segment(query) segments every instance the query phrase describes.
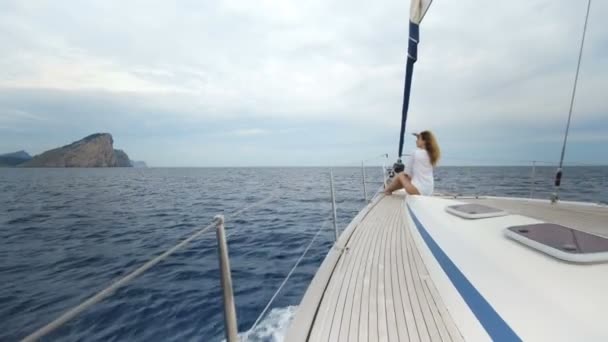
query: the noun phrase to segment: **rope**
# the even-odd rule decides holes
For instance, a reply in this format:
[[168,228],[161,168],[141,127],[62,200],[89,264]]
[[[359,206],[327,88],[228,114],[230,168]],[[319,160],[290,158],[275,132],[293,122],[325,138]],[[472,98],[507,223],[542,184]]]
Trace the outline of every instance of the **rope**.
[[[538,160],[518,159],[503,159],[505,158],[497,159],[471,158],[458,158],[454,159],[450,159],[447,161],[451,164],[445,166],[471,167],[484,166],[526,166],[531,165],[534,163],[538,166],[558,166],[559,162],[557,161]],[[573,162],[564,163],[564,166],[596,166],[598,165],[593,163]],[[462,162],[471,163],[486,163],[482,164],[459,165],[453,163],[464,163]],[[500,163],[498,164],[488,164],[490,163]]]
[[372,200],[376,198],[376,196],[377,196],[385,191],[384,185],[383,185],[381,186],[380,186],[372,197]]
[[305,249],[283,281],[279,287],[275,292],[252,326],[247,333],[248,334],[253,331],[256,326],[257,326],[272,304],[287,282],[307,253],[318,236],[322,230],[326,227],[327,223],[331,221],[331,219],[326,219],[321,225],[319,229],[313,237]]
[[[209,230],[216,225],[212,223],[197,231],[189,237],[165,252],[146,263],[122,278],[116,281],[106,288],[75,307],[69,310],[54,320],[23,339],[22,342],[30,342],[38,340],[49,333],[61,326],[91,306],[97,303],[111,295],[118,289],[126,284],[163,260],[179,249]],[[276,193],[267,198],[236,211],[229,216],[236,217],[245,211],[254,207],[268,202],[276,197]]]
[[569,131],[571,119],[575,97],[577,86],[579,74],[583,51],[586,33],[591,4],[591,0],[588,0],[587,8],[580,48],[579,53],[576,72],[575,77],[571,98],[567,123],[561,154],[559,165],[560,170],[562,168]]
[[330,167],[360,167],[362,162],[367,166],[371,167],[372,166],[381,166],[378,164],[373,163],[369,165],[366,164],[373,162],[379,162],[382,160],[388,160],[388,153],[383,153],[383,154],[372,156],[362,160],[344,159],[335,160],[331,163]]
[[573,88],[571,98],[568,117],[561,153],[559,165],[555,177],[554,186],[555,184],[555,192],[552,198],[553,203],[558,200],[558,195],[561,183],[563,162],[565,155],[565,153],[571,120],[573,108],[577,86],[579,74],[583,51],[587,27],[591,4],[591,0],[588,0],[583,32],[581,40],[577,65]]
[[382,158],[383,159],[388,159],[388,154],[386,153],[380,155],[372,157],[362,161],[364,163],[368,163],[368,162],[377,160]]

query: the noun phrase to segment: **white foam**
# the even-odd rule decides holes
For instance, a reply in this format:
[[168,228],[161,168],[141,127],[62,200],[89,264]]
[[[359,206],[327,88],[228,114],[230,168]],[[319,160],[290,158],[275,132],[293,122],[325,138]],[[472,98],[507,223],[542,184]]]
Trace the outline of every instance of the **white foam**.
[[240,335],[241,341],[246,342],[283,342],[285,337],[285,333],[295,314],[297,306],[290,306],[282,308],[273,308],[267,315],[254,329]]

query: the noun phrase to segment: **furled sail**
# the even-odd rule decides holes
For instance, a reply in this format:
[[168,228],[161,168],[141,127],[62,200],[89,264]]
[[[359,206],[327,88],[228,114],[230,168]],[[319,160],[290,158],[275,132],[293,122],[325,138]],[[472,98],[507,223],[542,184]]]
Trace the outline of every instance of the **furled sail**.
[[412,0],[410,10],[410,21],[416,24],[420,24],[424,16],[428,10],[432,2],[432,0]]

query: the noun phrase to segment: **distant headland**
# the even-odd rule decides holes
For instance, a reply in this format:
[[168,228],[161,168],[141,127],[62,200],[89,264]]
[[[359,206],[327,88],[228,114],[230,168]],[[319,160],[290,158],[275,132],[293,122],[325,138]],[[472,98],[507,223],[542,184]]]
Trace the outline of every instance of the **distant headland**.
[[0,155],[0,167],[47,167],[62,168],[113,167],[146,167],[145,162],[132,161],[124,151],[113,148],[113,138],[111,134],[107,133],[96,133],[65,146],[49,150],[33,157],[26,152],[22,151]]

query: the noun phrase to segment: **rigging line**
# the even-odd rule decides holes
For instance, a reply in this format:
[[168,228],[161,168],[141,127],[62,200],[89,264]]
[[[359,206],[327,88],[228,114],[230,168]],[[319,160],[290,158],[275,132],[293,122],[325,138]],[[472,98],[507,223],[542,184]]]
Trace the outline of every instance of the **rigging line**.
[[375,161],[379,159],[384,159],[384,158],[388,159],[388,153],[385,153],[383,154],[368,158],[368,159],[362,161],[363,163],[367,163],[373,161]]
[[[36,341],[72,319],[91,306],[99,302],[112,294],[118,289],[126,284],[163,260],[179,249],[209,230],[216,225],[211,223],[188,237],[170,249],[159,255],[146,263],[127,275],[112,283],[112,284],[80,304],[70,309],[54,320],[23,339],[22,342],[31,342]],[[247,210],[267,202],[276,197],[276,194],[232,213],[229,217],[235,217]]]
[[563,164],[569,131],[571,120],[578,80],[583,51],[586,33],[591,4],[591,0],[588,0],[587,8],[580,48],[579,53],[576,72],[574,82],[571,98],[568,117],[564,138],[559,165],[559,170],[561,170]]
[[308,245],[285,278],[279,287],[275,292],[252,326],[246,334],[248,335],[257,326],[272,304],[287,282],[305,256],[320,233],[327,225],[333,218],[329,218],[323,222],[321,226],[311,240]]
[[[385,185],[381,185],[377,190],[373,196],[372,197],[372,201],[377,196],[382,193],[383,193],[385,189],[384,186]],[[384,184],[383,181],[382,184]]]
[[[516,159],[495,159],[473,158],[458,158],[454,159],[448,159],[449,164],[445,165],[445,161],[442,165],[450,167],[456,166],[459,167],[498,166],[503,166],[503,164],[488,164],[491,163],[521,163],[519,164],[508,164],[504,166],[529,166],[523,164],[530,164],[534,163],[538,164],[542,164],[547,167],[552,166],[558,166],[560,162],[556,161]],[[562,164],[565,166],[599,166],[595,163],[570,162]],[[474,162],[480,162],[486,164],[475,164],[465,165],[453,164],[456,163],[460,163],[465,162],[469,163]]]
[[[327,168],[336,167],[361,167],[361,162],[365,163],[379,161],[383,159],[388,159],[388,153],[381,153],[383,154],[368,157],[365,159],[361,159],[357,160],[349,159],[334,160]],[[376,164],[366,165],[367,166],[380,166]]]
[[[277,188],[265,199],[255,203],[256,206],[267,202],[280,196],[281,194],[282,189],[281,188]],[[233,235],[237,232],[234,228],[229,228],[227,224],[225,227],[226,229],[227,234],[226,235],[226,239]],[[247,208],[238,211],[229,216],[231,218],[236,216],[239,214],[243,211],[249,209]]]

